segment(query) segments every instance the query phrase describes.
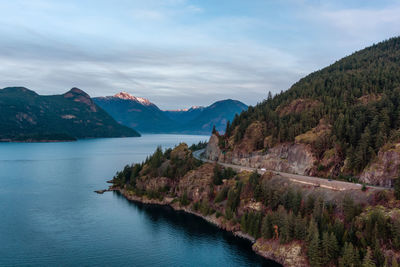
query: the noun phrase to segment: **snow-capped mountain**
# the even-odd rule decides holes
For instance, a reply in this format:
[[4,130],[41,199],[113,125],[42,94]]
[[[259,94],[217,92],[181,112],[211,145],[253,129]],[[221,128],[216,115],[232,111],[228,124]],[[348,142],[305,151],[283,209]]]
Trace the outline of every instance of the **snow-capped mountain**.
[[116,94],[112,97],[127,100],[129,100],[136,101],[144,105],[150,105],[152,104],[149,100],[145,98],[139,97],[134,96],[126,92],[120,92]]
[[190,108],[184,109],[170,110],[162,111],[154,104],[145,98],[137,97],[125,92],[121,92],[111,96],[94,98],[95,103],[109,113],[116,120],[122,124],[135,129],[143,133],[179,133],[202,134],[210,134],[214,124],[219,131],[224,132],[228,120],[232,120],[235,115],[247,109],[247,106],[241,102],[229,99],[216,102],[208,107],[198,106],[193,106]]

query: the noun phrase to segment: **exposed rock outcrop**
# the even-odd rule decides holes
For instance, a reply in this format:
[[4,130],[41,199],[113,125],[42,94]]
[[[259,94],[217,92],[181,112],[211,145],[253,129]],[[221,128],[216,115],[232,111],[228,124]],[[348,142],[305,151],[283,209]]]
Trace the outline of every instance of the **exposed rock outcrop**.
[[97,112],[97,108],[93,101],[87,93],[78,88],[75,87],[63,95],[65,99],[66,98],[71,99],[76,102],[79,102],[84,103],[89,106],[90,106],[90,108],[93,112]]
[[297,99],[295,100],[294,100],[290,103],[286,105],[280,106],[276,109],[277,113],[281,116],[284,116],[290,114],[298,114],[305,110],[309,110],[316,107],[321,104],[319,101],[311,99]]
[[284,266],[288,266],[305,267],[309,266],[308,262],[306,258],[302,252],[302,244],[298,242],[294,242],[287,244],[283,245],[279,244],[279,241],[263,240],[265,239],[260,238],[252,247],[255,252],[260,255],[267,258],[272,259],[277,262],[278,262]]
[[217,160],[221,162],[257,168],[265,168],[265,169],[292,173],[305,175],[310,173],[314,165],[315,159],[311,150],[310,146],[303,144],[297,144],[287,143],[279,144],[271,148],[266,152],[259,152],[243,154],[236,151],[223,153],[218,146],[218,137],[214,135],[210,138],[205,155],[208,159]]
[[217,135],[213,134],[210,138],[210,139],[207,146],[205,150],[205,157],[211,160],[218,160],[221,154],[221,151],[219,147],[219,140]]
[[230,159],[226,159],[230,163],[257,168],[264,168],[270,170],[280,171],[285,172],[299,174],[308,174],[311,170],[314,164],[315,159],[312,154],[311,149],[307,146],[303,144],[287,144],[279,144],[269,149],[267,153],[263,153],[241,157],[233,157]]
[[385,145],[379,152],[376,159],[364,170],[360,176],[360,181],[370,184],[384,186],[388,187],[393,185],[393,179],[397,179],[399,175],[400,159],[400,143],[389,145]]

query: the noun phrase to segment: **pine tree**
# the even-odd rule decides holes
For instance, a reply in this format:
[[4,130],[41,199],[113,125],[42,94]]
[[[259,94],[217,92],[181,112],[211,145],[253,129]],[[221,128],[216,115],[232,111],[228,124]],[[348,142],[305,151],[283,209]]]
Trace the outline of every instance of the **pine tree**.
[[394,185],[394,193],[397,200],[400,200],[400,178],[399,176],[396,180],[395,178]]
[[327,231],[323,233],[322,242],[323,262],[324,265],[330,262],[337,257],[338,247],[337,241],[335,236],[332,232],[330,235]]
[[367,252],[363,260],[362,267],[376,267],[375,263],[372,260],[372,253],[370,247],[367,247]]
[[[374,251],[373,252],[373,256],[376,261],[377,265],[380,266],[383,264],[384,260],[384,256],[381,249],[380,243],[378,239],[379,238],[376,238]],[[379,234],[377,230],[376,232],[377,236]]]
[[330,253],[331,254],[333,259],[336,259],[339,251],[339,247],[337,239],[334,233],[332,232],[331,232],[329,237],[329,241],[328,245]]
[[231,132],[230,134],[230,121],[228,120],[226,125],[225,136],[230,136]]
[[383,267],[389,267],[388,260],[388,259],[386,256],[385,259]]
[[393,256],[392,259],[392,267],[399,267],[397,260],[395,256]]
[[317,267],[322,265],[322,259],[320,241],[318,231],[315,231],[312,236],[313,236],[309,245],[308,246],[308,257],[310,265],[313,266]]
[[310,243],[312,240],[314,236],[315,232],[318,232],[318,229],[316,224],[314,220],[311,220],[307,231],[306,242],[306,243]]
[[339,267],[352,267],[356,266],[357,260],[355,257],[355,253],[356,253],[352,244],[353,243],[350,243],[346,242],[343,249],[343,253],[341,258],[339,260]]
[[272,238],[271,223],[271,216],[272,215],[268,214],[264,217],[262,225],[262,234],[263,238],[269,239]]
[[299,213],[295,220],[294,233],[294,238],[298,240],[303,240],[305,239],[307,235],[307,231],[305,218],[303,219]]
[[216,134],[217,133],[215,125],[213,125],[212,132],[212,134]]

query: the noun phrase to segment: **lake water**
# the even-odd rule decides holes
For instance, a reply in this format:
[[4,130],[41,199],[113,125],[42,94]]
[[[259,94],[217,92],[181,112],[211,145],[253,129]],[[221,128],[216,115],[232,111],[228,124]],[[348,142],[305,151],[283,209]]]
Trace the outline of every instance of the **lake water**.
[[107,192],[101,196],[92,191],[108,187],[105,182],[124,166],[133,162],[141,162],[161,144],[163,148],[172,147],[180,142],[195,143],[206,140],[206,136],[158,135],[145,135],[139,138],[94,139],[63,143],[0,143],[0,265],[77,266],[258,266],[278,266],[272,262],[264,260],[252,252],[250,243],[223,231],[195,216],[174,211],[169,208],[131,203],[116,193]]

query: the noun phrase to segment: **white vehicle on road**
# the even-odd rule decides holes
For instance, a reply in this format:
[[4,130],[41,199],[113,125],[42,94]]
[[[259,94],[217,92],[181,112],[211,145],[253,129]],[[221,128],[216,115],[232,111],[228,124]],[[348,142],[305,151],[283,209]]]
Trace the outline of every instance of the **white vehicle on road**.
[[266,169],[265,168],[261,168],[260,171],[265,172],[266,172]]

